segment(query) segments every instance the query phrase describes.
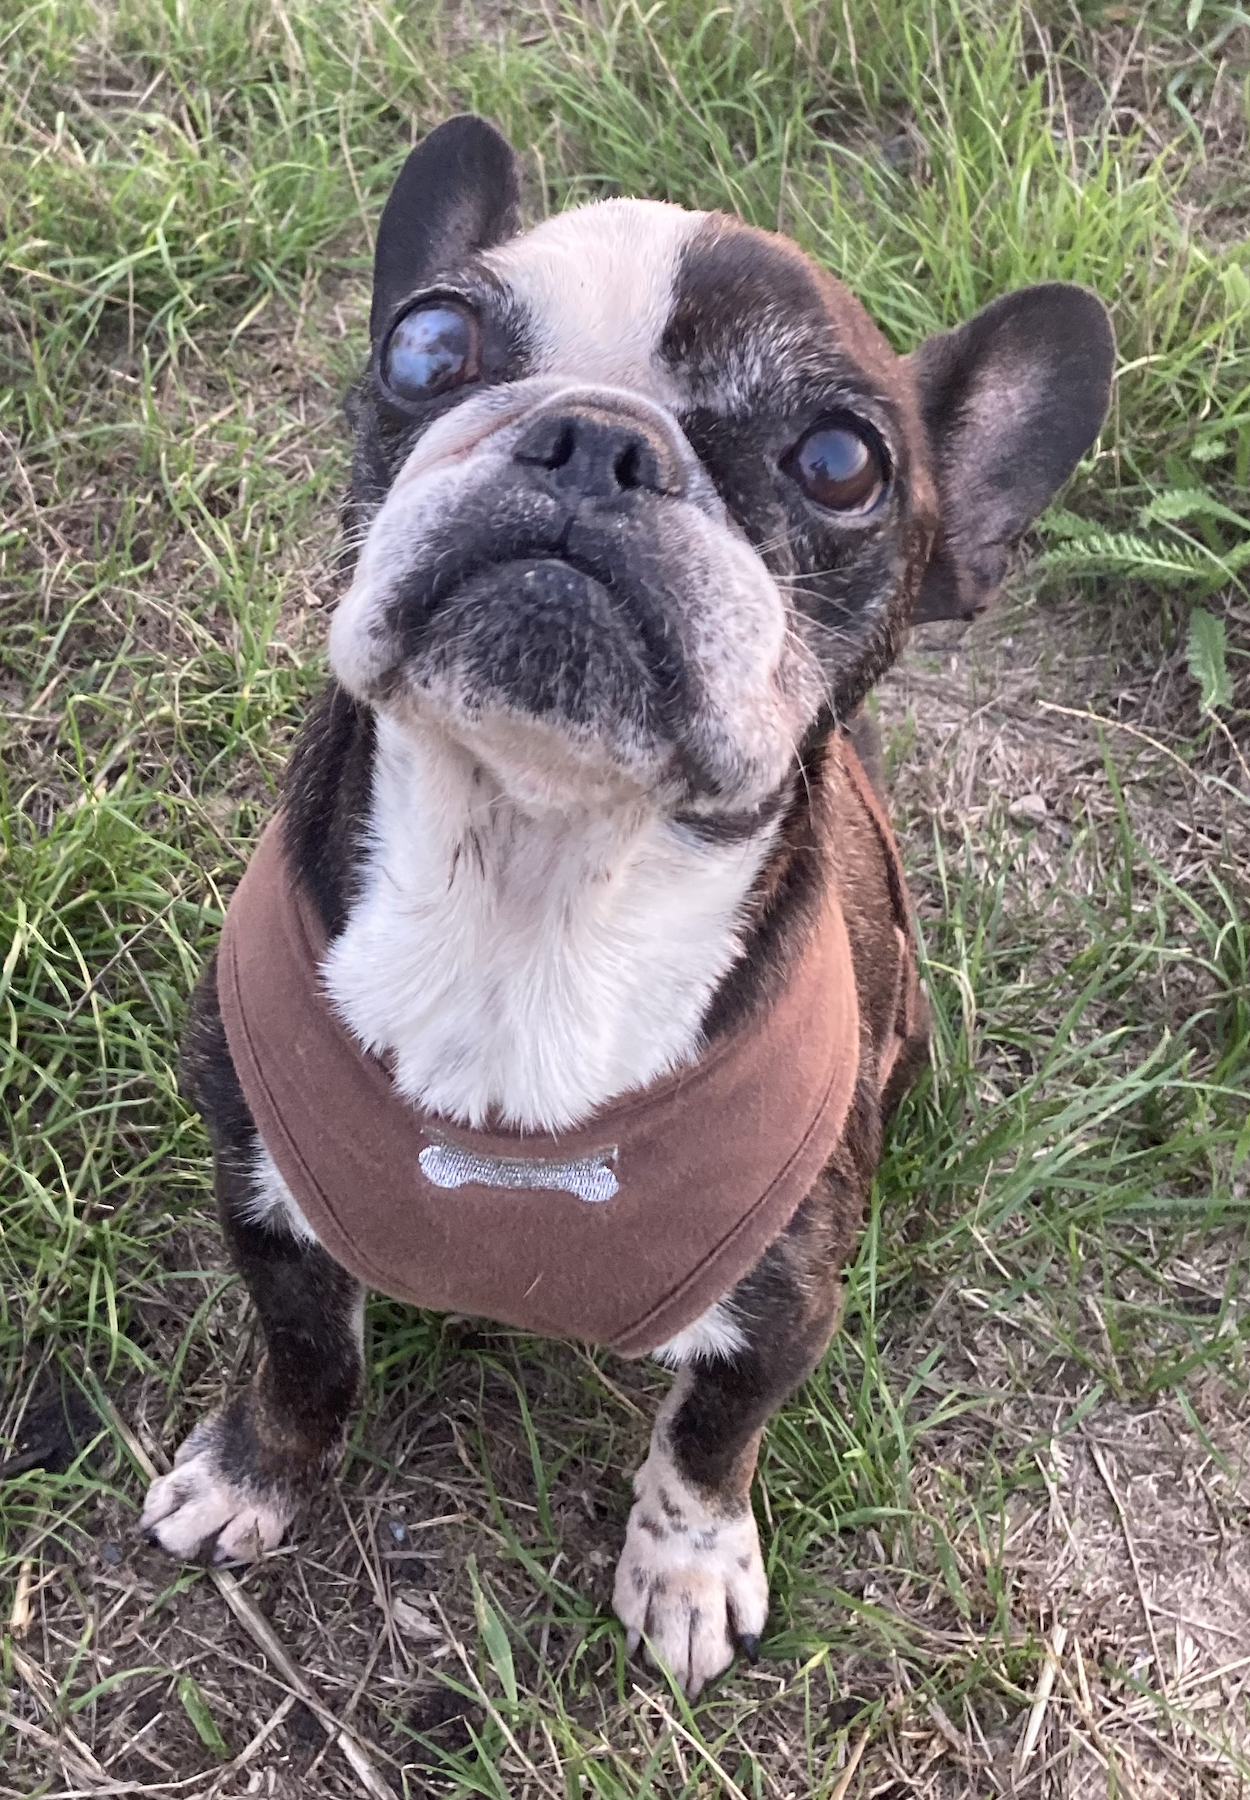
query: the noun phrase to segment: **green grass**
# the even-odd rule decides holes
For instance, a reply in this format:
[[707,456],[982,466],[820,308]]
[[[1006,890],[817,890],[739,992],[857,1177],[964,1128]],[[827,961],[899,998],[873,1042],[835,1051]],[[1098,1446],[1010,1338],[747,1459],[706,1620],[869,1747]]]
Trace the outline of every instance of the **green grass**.
[[[1064,831],[1021,832],[991,767],[977,765],[973,818],[963,818],[960,751],[922,704],[948,652],[919,658],[916,700],[887,705],[935,1013],[935,1065],[900,1117],[828,1361],[767,1437],[760,1500],[775,1599],[765,1660],[695,1708],[624,1666],[595,1547],[613,1553],[657,1377],[507,1336],[465,1337],[389,1304],[374,1308],[370,1414],[357,1432],[343,1490],[363,1530],[376,1502],[470,1516],[441,1537],[438,1589],[493,1713],[454,1654],[406,1670],[394,1647],[364,1680],[381,1613],[350,1597],[335,1501],[254,1589],[294,1645],[382,1746],[400,1792],[619,1795],[835,1793],[848,1750],[867,1730],[863,1793],[958,1777],[932,1706],[968,1749],[970,1793],[1005,1792],[978,1742],[1013,1744],[1054,1616],[1011,1547],[1090,1432],[1167,1414],[1234,1528],[1244,1523],[1233,1424],[1245,1411],[1250,929],[1246,901],[1250,476],[1250,245],[1245,168],[1250,92],[1246,15],[1227,5],[1129,9],[763,0],[729,6],[398,7],[384,0],[59,0],[0,11],[0,746],[1,1352],[10,1422],[56,1383],[104,1392],[164,1450],[238,1367],[245,1315],[206,1218],[211,1184],[203,1128],[177,1101],[172,1064],[185,1000],[319,676],[347,446],[336,407],[363,350],[369,227],[412,137],[457,106],[487,110],[525,147],[530,216],[616,190],[729,209],[790,233],[853,286],[900,350],[1016,283],[1059,276],[1089,282],[1112,304],[1122,361],[1107,433],[1040,534],[1042,598],[1017,595],[1009,627],[1032,648],[1042,696],[1105,721],[1032,713],[1075,745],[1063,767]],[[282,1697],[234,1666],[249,1653],[199,1577],[163,1568],[126,1539],[143,1484],[109,1431],[65,1471],[0,1481],[0,1582],[36,1584],[32,1629],[3,1652],[18,1715],[52,1729],[61,1715],[107,1760],[137,1728],[136,1699],[162,1701],[148,1740],[178,1777],[215,1767],[214,1730],[234,1755]],[[1101,1747],[1134,1793],[1152,1753],[1123,1714],[1131,1626],[1087,1639]],[[1244,1701],[1198,1719],[1168,1670],[1145,1669],[1145,1720],[1167,1739],[1178,1707],[1230,1785],[1246,1768]],[[1204,711],[1184,657],[1192,600],[1225,627],[1224,677]],[[17,1794],[58,1787],[47,1747],[8,1735]],[[93,1545],[118,1540],[139,1583],[122,1610]],[[412,1705],[447,1680],[470,1692],[463,1727]],[[14,1655],[44,1667],[59,1700],[35,1705]],[[301,1792],[340,1793],[332,1756]],[[418,1449],[433,1405],[443,1435],[425,1463]],[[995,638],[974,678],[994,701]],[[174,1650],[196,1669],[179,1699]],[[133,1757],[127,1779],[166,1779]]]

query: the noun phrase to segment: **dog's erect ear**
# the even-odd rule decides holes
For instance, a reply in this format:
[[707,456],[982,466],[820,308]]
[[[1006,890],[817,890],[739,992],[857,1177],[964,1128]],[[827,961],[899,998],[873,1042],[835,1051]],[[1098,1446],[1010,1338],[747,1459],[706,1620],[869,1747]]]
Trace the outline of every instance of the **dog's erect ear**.
[[436,128],[410,153],[388,197],[379,226],[374,263],[374,285],[370,324],[375,341],[397,304],[419,286],[441,272],[448,272],[473,252],[501,242],[515,231],[518,222],[519,170],[514,151],[497,129],[478,116],[467,114],[451,118]]
[[1105,307],[1093,293],[1075,285],[1056,283],[1027,288],[999,298],[957,329],[926,339],[908,359],[915,373],[920,408],[931,446],[941,509],[941,528],[913,614],[915,621],[973,617],[993,600],[1005,574],[1013,545],[1066,479],[1095,438],[1106,415],[1114,362],[1114,340]]

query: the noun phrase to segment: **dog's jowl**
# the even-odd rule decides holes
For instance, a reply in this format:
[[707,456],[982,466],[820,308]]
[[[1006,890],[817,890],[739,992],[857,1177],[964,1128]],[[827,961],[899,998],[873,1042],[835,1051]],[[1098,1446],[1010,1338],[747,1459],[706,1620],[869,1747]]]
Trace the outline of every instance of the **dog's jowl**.
[[592,204],[520,232],[514,154],[485,122],[454,118],[409,156],[379,224],[369,367],[349,397],[356,448],[347,521],[355,573],[331,628],[332,680],[301,734],[280,807],[252,861],[194,1001],[183,1072],[212,1134],[221,1225],[258,1312],[266,1348],[252,1384],[196,1427],[148,1496],[144,1525],[175,1556],[248,1559],[275,1545],[337,1457],[360,1386],[365,1289],[658,1359],[678,1370],[639,1473],[614,1589],[617,1614],[693,1694],[763,1632],[769,1598],[749,1495],[762,1428],[823,1353],[889,1113],[926,1050],[901,867],[873,783],[863,700],[917,619],[970,616],[993,599],[1016,541],[1094,440],[1106,408],[1114,349],[1103,306],[1083,289],[1051,284],[1014,293],[899,359],[848,292],[787,242],[726,217],[631,199]]

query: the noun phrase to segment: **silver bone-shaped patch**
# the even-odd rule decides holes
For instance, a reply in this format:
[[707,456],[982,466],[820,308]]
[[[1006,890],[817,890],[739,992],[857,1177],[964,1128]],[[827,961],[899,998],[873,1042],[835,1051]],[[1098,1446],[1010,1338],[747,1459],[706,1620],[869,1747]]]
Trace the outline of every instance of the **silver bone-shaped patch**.
[[418,1160],[426,1179],[440,1188],[453,1189],[472,1184],[511,1190],[553,1190],[571,1193],[588,1203],[608,1201],[618,1192],[619,1184],[611,1166],[617,1159],[617,1146],[610,1146],[587,1157],[564,1159],[532,1159],[489,1156],[447,1141],[435,1140],[421,1151]]

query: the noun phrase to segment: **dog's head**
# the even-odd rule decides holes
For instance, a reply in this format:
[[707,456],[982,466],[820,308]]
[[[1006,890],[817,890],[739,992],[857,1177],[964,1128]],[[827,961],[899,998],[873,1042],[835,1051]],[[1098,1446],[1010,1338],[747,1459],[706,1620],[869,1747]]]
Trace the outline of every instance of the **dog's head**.
[[631,199],[585,205],[518,235],[516,158],[492,126],[461,116],[436,129],[407,159],[382,216],[376,251],[371,366],[353,396],[355,576],[332,624],[335,675],[357,697],[462,746],[525,805],[565,804],[601,793],[644,795],[685,814],[754,814],[781,788],[811,735],[851,710],[894,657],[911,619],[970,616],[994,597],[1014,543],[1090,446],[1105,416],[1113,359],[1112,335],[1101,302],[1081,288],[1053,284],[1012,293],[900,359],[852,296],[789,242],[724,216]]

